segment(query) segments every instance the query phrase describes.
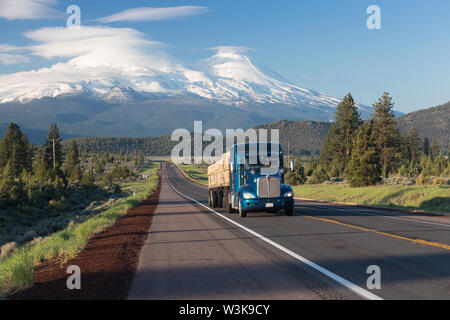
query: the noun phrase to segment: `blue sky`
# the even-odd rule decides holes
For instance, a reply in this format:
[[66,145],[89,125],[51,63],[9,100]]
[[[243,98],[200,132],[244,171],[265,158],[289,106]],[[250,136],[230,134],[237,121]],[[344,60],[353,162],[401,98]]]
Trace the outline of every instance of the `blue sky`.
[[[398,111],[408,112],[444,103],[450,100],[450,2],[446,0],[413,1],[399,0],[380,1],[348,0],[318,0],[314,1],[288,0],[269,1],[264,0],[156,1],[129,0],[125,1],[112,1],[98,0],[92,1],[39,0],[49,3],[49,7],[63,12],[71,4],[80,5],[83,25],[90,26],[105,25],[117,28],[129,27],[146,34],[148,38],[165,44],[165,50],[181,60],[193,63],[212,54],[206,48],[226,45],[248,47],[254,49],[248,53],[257,64],[267,66],[292,82],[306,88],[317,90],[341,99],[346,93],[351,92],[357,101],[370,106],[385,91],[391,92]],[[208,8],[206,12],[158,21],[128,22],[124,21],[101,23],[94,20],[136,7],[171,7],[176,6],[199,6]],[[47,27],[65,27],[65,17],[50,19],[0,19],[0,44],[18,47],[36,44],[22,33]],[[28,56],[28,61],[12,64],[0,64],[0,74],[36,69],[50,66],[56,62],[69,60],[65,58],[47,59],[41,56]],[[369,30],[366,26],[366,8],[373,3],[381,8],[381,30]]]

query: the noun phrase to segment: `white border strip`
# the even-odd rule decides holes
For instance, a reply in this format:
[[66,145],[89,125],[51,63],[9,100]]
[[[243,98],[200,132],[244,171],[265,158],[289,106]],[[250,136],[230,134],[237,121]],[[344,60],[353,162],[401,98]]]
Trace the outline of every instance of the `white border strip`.
[[355,293],[360,296],[366,299],[371,300],[383,300],[382,298],[368,291],[345,279],[322,267],[286,248],[275,242],[252,230],[238,223],[214,210],[194,199],[180,192],[171,184],[167,171],[167,167],[165,166],[165,170],[168,183],[174,191],[183,197],[188,199],[205,208],[227,221],[235,225],[244,230],[263,241],[271,245],[287,254],[296,259],[302,262],[337,282]]

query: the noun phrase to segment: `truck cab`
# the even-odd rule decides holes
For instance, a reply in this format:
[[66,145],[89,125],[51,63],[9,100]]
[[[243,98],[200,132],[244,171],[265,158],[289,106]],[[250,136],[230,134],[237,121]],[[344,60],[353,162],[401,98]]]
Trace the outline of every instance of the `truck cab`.
[[281,145],[277,144],[267,143],[263,146],[261,143],[253,144],[248,143],[246,144],[234,145],[229,152],[224,155],[222,161],[215,164],[208,169],[209,183],[209,204],[213,207],[224,207],[228,213],[239,212],[240,217],[246,217],[248,211],[260,211],[275,212],[283,209],[288,216],[292,215],[294,208],[294,194],[291,186],[284,183],[284,175],[286,171],[284,167],[284,157]]

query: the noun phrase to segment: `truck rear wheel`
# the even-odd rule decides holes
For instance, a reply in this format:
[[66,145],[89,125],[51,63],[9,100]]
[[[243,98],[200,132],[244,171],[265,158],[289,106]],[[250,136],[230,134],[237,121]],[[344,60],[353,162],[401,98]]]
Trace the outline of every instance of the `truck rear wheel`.
[[218,206],[218,193],[214,191],[212,191],[212,208],[217,208]]
[[223,206],[223,192],[218,192],[217,195],[217,199],[218,201],[217,206],[218,208],[222,208]]
[[212,207],[212,193],[210,190],[208,193],[208,206],[211,207]]
[[223,193],[223,198],[222,203],[223,201],[223,206],[225,210],[226,213],[229,214],[233,213],[235,211],[232,208],[231,203],[229,201],[228,197],[228,193],[224,192],[226,193]]

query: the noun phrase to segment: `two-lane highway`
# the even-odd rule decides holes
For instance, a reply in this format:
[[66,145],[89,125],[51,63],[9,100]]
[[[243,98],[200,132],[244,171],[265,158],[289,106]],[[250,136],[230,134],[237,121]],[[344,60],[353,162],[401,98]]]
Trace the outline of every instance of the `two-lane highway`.
[[[283,214],[251,213],[244,219],[240,219],[237,214],[227,215],[222,209],[212,210],[207,208],[207,189],[186,179],[175,166],[165,163],[163,169],[164,176],[159,209],[161,213],[156,212],[147,243],[142,252],[130,298],[193,299],[197,298],[300,299],[351,299],[358,298],[377,299],[450,299],[450,220],[446,217],[421,217],[381,210],[297,201],[294,217],[288,217]],[[381,290],[371,290],[367,289],[367,268],[373,264],[381,268]]]

